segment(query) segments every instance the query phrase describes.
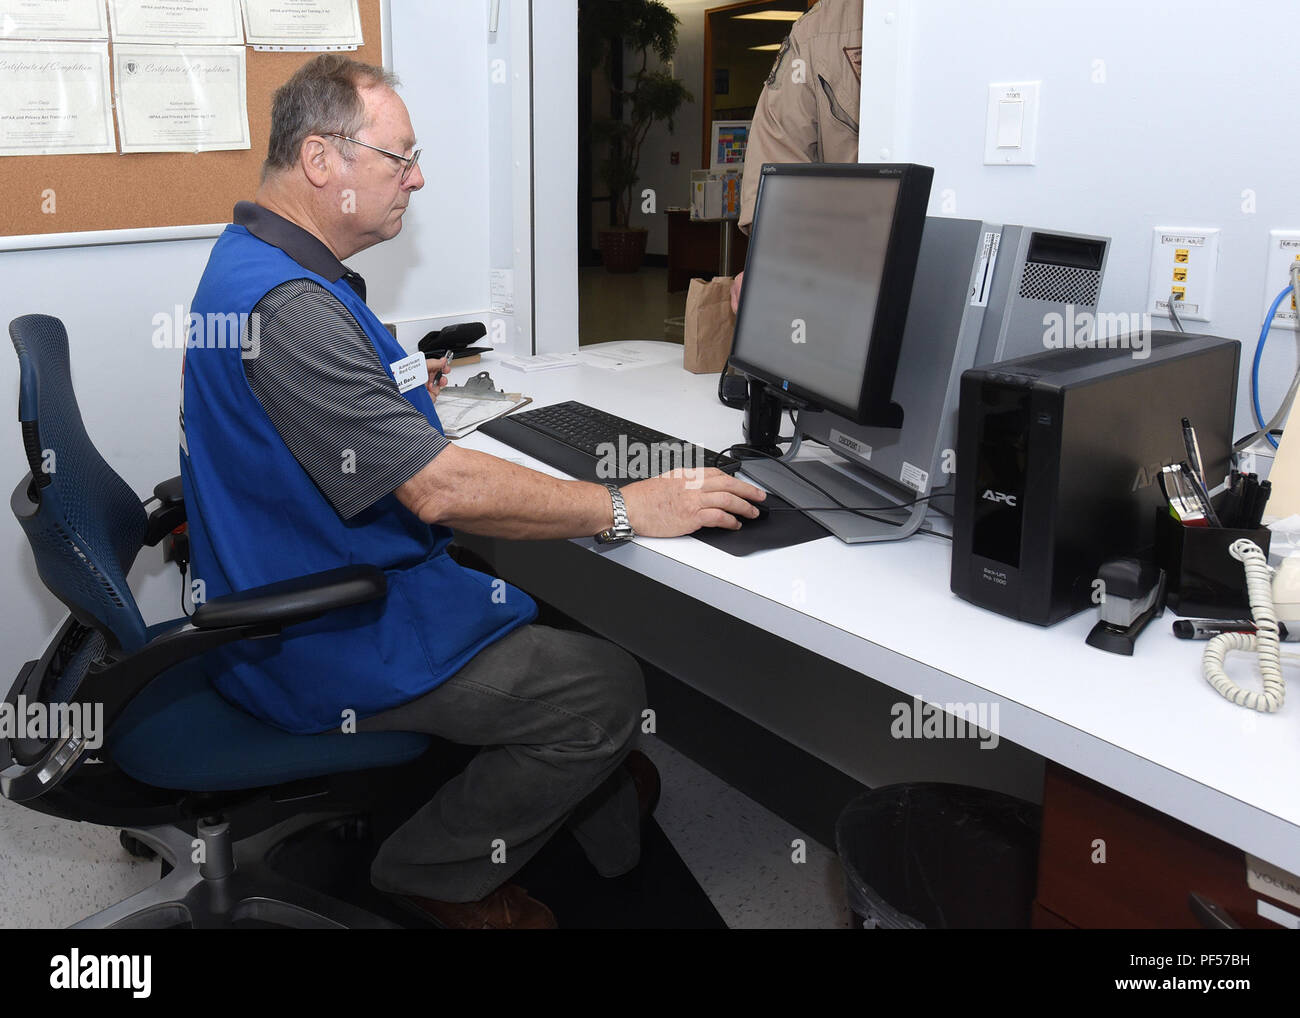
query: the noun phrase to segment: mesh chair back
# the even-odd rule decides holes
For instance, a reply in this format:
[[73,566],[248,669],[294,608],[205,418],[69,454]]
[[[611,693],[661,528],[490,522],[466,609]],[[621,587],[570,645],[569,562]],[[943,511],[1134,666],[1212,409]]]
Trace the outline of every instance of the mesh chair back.
[[64,603],[79,622],[99,633],[108,652],[132,653],[146,642],[146,627],[125,578],[143,542],[148,519],[140,501],[123,479],[106,463],[86,433],[71,382],[67,333],[61,321],[46,315],[28,315],[13,320],[8,328],[20,362],[20,417],[26,454],[31,471],[15,489],[10,503],[31,544],[39,576],[50,591]]

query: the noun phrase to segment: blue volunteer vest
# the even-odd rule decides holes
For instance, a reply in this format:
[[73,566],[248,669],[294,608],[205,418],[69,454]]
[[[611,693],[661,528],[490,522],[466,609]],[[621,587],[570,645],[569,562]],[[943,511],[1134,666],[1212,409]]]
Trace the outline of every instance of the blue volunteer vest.
[[[191,342],[184,361],[180,464],[189,523],[193,578],[204,582],[206,599],[345,565],[373,564],[387,572],[387,599],[330,613],[321,619],[289,628],[279,638],[228,645],[205,657],[209,675],[221,694],[261,719],[294,733],[315,733],[338,728],[350,710],[361,719],[420,696],[449,678],[483,648],[537,616],[536,604],[523,591],[456,564],[445,551],[453,533],[446,527],[426,525],[388,494],[351,521],[341,519],[283,441],[247,382],[238,345]],[[272,288],[291,279],[312,278],[339,299],[361,326],[385,368],[408,355],[345,281],[331,282],[303,268],[281,250],[256,238],[240,225],[230,225],[216,242],[192,304],[192,315],[247,315]],[[422,386],[403,394],[441,432],[440,423],[428,392]]]

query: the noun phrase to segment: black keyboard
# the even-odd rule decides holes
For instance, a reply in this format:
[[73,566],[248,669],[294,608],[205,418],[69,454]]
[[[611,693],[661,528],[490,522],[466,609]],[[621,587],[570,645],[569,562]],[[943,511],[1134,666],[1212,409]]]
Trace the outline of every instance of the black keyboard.
[[570,401],[513,414],[482,425],[479,431],[578,479],[599,482],[627,483],[679,468],[715,467],[731,474],[740,467],[740,461],[575,401]]

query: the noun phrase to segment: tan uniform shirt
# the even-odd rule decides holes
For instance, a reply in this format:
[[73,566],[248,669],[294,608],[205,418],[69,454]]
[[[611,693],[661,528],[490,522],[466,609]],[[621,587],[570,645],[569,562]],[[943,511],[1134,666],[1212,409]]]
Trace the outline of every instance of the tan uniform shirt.
[[762,164],[767,163],[812,162],[857,162],[863,11],[863,0],[821,0],[795,23],[783,44],[758,102],[749,137],[744,167],[739,228],[749,234]]

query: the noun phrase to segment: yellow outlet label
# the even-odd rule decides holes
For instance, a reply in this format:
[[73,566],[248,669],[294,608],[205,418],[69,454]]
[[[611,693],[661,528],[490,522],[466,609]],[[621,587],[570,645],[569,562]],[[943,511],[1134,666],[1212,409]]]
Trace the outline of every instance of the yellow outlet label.
[[1175,262],[1185,264],[1189,261],[1189,249],[1185,248],[1181,248],[1175,250]]
[[1188,269],[1185,267],[1175,267],[1173,271],[1173,280],[1176,282],[1185,282],[1188,274]]
[[1180,302],[1184,300],[1186,295],[1186,291],[1185,287],[1176,286],[1172,288],[1172,294]]

